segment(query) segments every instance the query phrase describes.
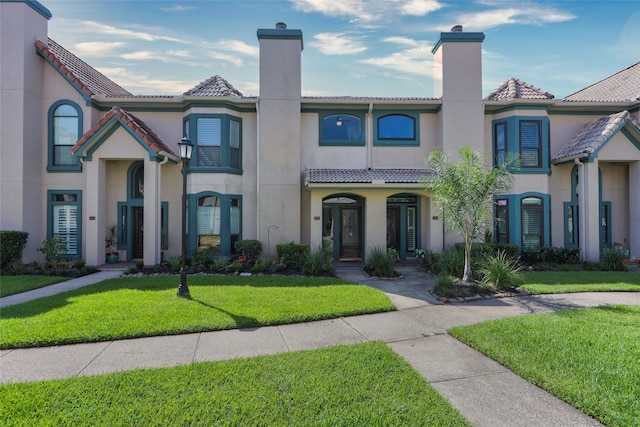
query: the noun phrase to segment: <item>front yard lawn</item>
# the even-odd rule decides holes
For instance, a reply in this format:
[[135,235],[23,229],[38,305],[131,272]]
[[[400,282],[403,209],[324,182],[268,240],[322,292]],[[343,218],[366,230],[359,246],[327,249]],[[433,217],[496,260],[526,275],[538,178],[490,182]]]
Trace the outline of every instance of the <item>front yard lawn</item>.
[[[640,310],[640,306],[603,306],[595,308],[562,311],[550,314],[529,315],[452,328],[450,334],[503,364],[516,373],[560,398],[608,426],[640,426]],[[515,406],[518,397],[514,396]]]
[[218,362],[200,363],[171,368],[141,370],[105,375],[32,383],[0,385],[0,399],[3,403],[0,422],[4,426],[33,425],[44,426],[79,425],[140,426],[232,425],[245,426],[467,426],[465,419],[442,397],[404,360],[380,341],[361,344]]
[[529,272],[525,273],[525,284],[521,285],[522,288],[534,294],[567,293],[578,292],[632,291],[640,292],[640,274],[635,272],[584,271],[573,271],[569,272]]
[[4,308],[0,314],[0,349],[30,347],[111,340],[147,336],[166,335],[292,323],[395,310],[395,307],[384,293],[368,286],[353,284],[340,279],[296,276],[190,276],[188,281],[192,299],[176,297],[179,276],[113,279],[64,293]]
[[68,277],[37,275],[17,275],[13,276],[7,275],[0,275],[0,297],[3,297],[29,291],[70,279]]

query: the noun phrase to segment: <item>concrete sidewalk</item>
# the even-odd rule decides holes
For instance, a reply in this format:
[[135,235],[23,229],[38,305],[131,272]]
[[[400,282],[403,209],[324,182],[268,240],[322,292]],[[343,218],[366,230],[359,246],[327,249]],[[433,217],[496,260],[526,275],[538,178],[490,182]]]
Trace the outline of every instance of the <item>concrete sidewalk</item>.
[[399,311],[288,325],[114,341],[42,348],[6,350],[0,351],[0,382],[22,382],[107,373],[142,368],[155,368],[300,350],[309,350],[333,345],[358,343],[370,340],[382,340],[408,361],[433,387],[453,404],[474,426],[587,426],[600,424],[567,404],[519,377],[494,361],[447,335],[446,330],[453,326],[530,313],[540,313],[572,308],[611,304],[640,304],[640,293],[596,293],[555,295],[484,300],[457,304],[440,304],[427,292],[433,285],[432,277],[409,267],[403,267],[404,279],[390,281],[367,277],[357,269],[338,269],[339,277],[383,289],[398,306]]

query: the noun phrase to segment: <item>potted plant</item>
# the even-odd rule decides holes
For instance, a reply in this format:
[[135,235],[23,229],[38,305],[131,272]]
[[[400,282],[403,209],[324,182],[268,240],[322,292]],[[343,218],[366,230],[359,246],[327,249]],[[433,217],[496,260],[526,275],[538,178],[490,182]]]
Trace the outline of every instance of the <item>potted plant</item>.
[[106,262],[110,264],[118,262],[117,241],[117,225],[113,224],[108,226],[106,231],[105,240],[106,258]]

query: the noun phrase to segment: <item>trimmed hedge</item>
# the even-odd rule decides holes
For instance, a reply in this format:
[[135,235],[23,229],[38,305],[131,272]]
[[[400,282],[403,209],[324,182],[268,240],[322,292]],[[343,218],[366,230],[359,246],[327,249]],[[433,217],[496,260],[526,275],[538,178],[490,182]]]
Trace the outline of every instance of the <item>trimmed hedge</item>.
[[262,243],[257,240],[244,240],[235,242],[234,246],[236,251],[241,254],[246,258],[254,260],[258,259],[262,252]]
[[13,261],[17,259],[21,259],[23,250],[26,245],[29,233],[22,231],[0,231],[0,267],[4,268]]
[[288,242],[290,243],[278,244],[277,243],[276,248],[279,261],[284,263],[288,267],[295,270],[300,270],[304,265],[309,254],[309,244],[296,244],[292,242]]
[[[517,257],[520,250],[519,246],[513,244],[499,243],[477,243],[473,242],[471,249],[471,254],[472,258],[483,257],[489,255],[494,256],[501,252],[503,252],[511,257]],[[464,253],[465,248],[464,243],[455,243],[455,249]]]

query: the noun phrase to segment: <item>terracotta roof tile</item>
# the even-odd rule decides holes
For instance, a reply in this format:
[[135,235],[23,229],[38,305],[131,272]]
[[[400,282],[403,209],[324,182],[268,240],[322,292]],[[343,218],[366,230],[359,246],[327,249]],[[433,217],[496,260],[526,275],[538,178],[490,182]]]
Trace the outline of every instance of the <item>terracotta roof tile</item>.
[[539,99],[543,100],[550,99],[554,99],[555,96],[521,80],[514,78],[509,78],[504,82],[495,90],[483,99],[490,101],[500,101],[518,99],[534,100]]
[[227,81],[218,75],[216,75],[200,83],[193,88],[184,93],[185,96],[237,96],[242,97],[242,93],[236,89]]
[[564,98],[563,101],[602,102],[625,102],[640,101],[640,61],[599,81]]
[[36,49],[56,67],[60,73],[65,76],[83,92],[86,96],[99,95],[107,97],[124,97],[133,96],[129,92],[65,49],[49,37],[47,44],[39,40],[36,43]]
[[553,157],[552,161],[559,162],[568,158],[574,158],[577,156],[582,156],[586,157],[593,153],[615,133],[625,125],[628,121],[638,128],[640,126],[634,121],[629,112],[625,110],[621,112],[607,116],[601,117],[586,124],[571,141],[561,148],[561,150]]
[[420,183],[420,179],[430,173],[427,169],[307,169],[305,172],[305,183],[370,183],[383,181],[386,183],[409,183],[413,184]]
[[88,131],[80,138],[71,150],[75,154],[88,141],[97,133],[114,117],[120,118],[121,122],[134,132],[154,153],[158,154],[163,151],[173,156],[178,157],[147,124],[140,119],[116,106],[115,106],[106,114]]

